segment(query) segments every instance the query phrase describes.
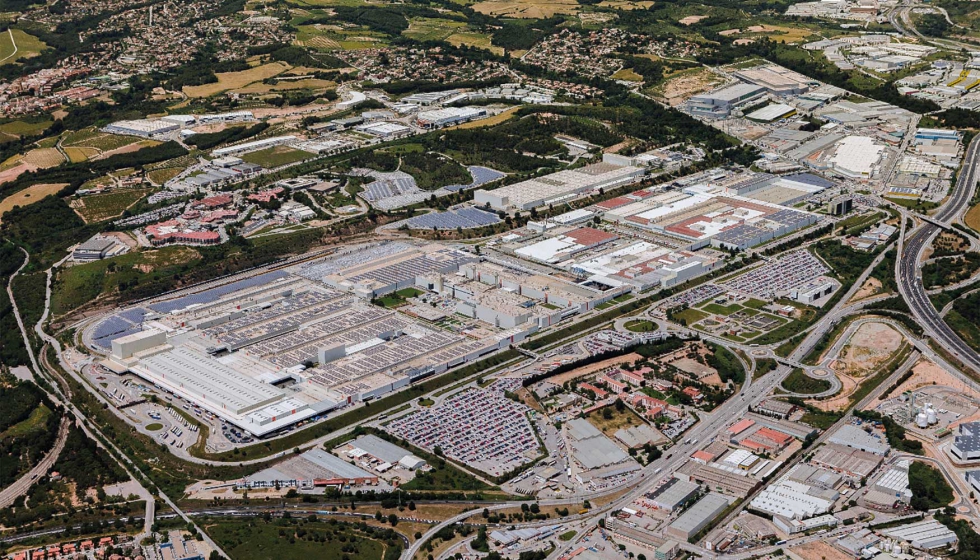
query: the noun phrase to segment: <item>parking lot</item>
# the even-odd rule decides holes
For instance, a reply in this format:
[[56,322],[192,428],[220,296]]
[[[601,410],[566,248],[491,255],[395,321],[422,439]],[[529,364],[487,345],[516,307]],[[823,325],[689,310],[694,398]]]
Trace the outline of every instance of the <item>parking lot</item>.
[[753,295],[767,300],[771,300],[807,283],[817,277],[829,273],[829,269],[816,257],[807,250],[797,250],[786,254],[746,273],[738,276],[724,283],[727,287],[740,293]]

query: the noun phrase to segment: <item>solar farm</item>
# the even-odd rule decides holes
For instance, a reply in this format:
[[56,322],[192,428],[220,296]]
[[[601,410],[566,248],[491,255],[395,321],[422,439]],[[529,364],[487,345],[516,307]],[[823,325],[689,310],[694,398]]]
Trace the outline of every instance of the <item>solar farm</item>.
[[455,184],[443,187],[445,191],[456,192],[472,189],[500,179],[506,176],[506,174],[487,167],[477,166],[468,166],[467,169],[470,173],[473,179],[471,183],[466,185]]
[[433,191],[426,191],[419,188],[415,178],[411,175],[402,171],[382,172],[364,169],[353,170],[352,174],[373,177],[373,181],[364,186],[364,190],[359,195],[373,206],[383,210],[391,210],[425,201],[432,196],[443,196],[453,192],[458,192],[473,189],[503,178],[506,174],[486,167],[476,166],[468,166],[467,168],[473,180],[468,184],[455,184],[442,187]]

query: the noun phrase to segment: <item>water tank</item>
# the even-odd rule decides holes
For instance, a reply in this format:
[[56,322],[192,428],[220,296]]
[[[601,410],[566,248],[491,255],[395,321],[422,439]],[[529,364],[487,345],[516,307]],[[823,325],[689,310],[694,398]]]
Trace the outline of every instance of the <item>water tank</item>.
[[920,428],[928,428],[928,418],[927,413],[923,412],[919,412],[916,416],[916,425]]
[[938,423],[938,418],[936,409],[930,407],[927,411],[927,420],[929,425],[934,425]]

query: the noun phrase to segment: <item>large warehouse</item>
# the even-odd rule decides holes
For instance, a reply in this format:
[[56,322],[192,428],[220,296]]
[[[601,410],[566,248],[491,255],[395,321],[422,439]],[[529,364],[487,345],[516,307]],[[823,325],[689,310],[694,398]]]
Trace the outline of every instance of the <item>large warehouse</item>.
[[474,200],[479,205],[487,204],[498,210],[525,210],[576,198],[584,194],[601,189],[608,190],[639,181],[646,173],[645,169],[632,166],[618,166],[606,163],[596,163],[576,169],[565,170],[545,176],[520,182],[490,191],[480,189],[475,192]]
[[137,119],[139,120],[126,120],[113,122],[106,126],[103,130],[108,133],[137,136],[142,137],[149,138],[161,135],[178,130],[181,126],[177,123],[158,120]]
[[729,504],[728,498],[717,493],[708,493],[680,516],[663,532],[667,536],[685,541],[695,535],[725,511]]

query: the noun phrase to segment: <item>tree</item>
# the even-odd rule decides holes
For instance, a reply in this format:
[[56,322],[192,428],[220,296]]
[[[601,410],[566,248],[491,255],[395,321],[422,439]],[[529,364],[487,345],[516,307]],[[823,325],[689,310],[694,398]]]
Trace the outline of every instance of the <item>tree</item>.
[[389,524],[393,527],[397,525],[399,520],[397,515],[393,513],[392,513],[388,515],[388,520]]

